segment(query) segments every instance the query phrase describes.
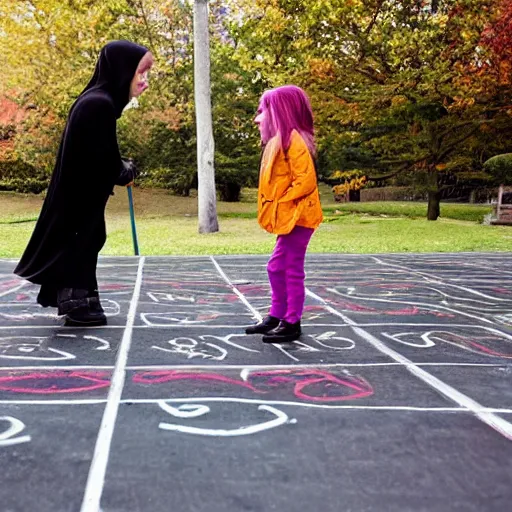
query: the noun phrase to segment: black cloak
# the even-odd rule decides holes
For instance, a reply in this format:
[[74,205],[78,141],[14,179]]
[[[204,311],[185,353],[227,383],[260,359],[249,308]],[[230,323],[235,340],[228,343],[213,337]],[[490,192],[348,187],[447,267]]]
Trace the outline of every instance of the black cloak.
[[149,51],[145,48],[127,41],[116,41],[108,44],[102,49],[93,77],[71,108],[59,148],[56,163],[44,203],[32,236],[24,253],[14,273],[32,282],[57,288],[94,288],[97,257],[106,240],[104,212],[107,201],[115,185],[126,185],[133,179],[132,172],[123,165],[117,144],[116,123],[129,101],[130,85],[141,59]]

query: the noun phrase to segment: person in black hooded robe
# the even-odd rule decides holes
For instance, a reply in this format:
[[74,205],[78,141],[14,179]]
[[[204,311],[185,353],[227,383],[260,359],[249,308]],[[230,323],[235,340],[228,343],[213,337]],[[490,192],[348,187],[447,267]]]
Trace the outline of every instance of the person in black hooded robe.
[[96,276],[98,254],[107,240],[104,215],[106,205],[115,185],[126,186],[135,179],[135,167],[128,161],[122,160],[117,144],[116,123],[131,98],[139,96],[147,87],[147,72],[153,64],[153,57],[146,48],[127,41],[115,41],[106,45],[101,51],[92,79],[71,108],[61,141],[53,174],[41,212],[28,246],[14,272],[19,276],[42,286],[36,301],[44,307],[58,307],[58,315],[66,315],[66,325],[105,325],[106,318],[99,299]]

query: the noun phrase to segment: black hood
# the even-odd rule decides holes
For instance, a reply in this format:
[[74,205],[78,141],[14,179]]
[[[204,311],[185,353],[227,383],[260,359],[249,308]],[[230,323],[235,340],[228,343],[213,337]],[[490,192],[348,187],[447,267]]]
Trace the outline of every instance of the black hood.
[[148,49],[144,47],[128,41],[112,41],[102,48],[93,76],[88,85],[81,94],[82,95],[88,91],[101,89],[109,93],[113,99],[116,109],[116,115],[119,118],[129,101],[130,85],[139,64],[141,60],[148,51]]

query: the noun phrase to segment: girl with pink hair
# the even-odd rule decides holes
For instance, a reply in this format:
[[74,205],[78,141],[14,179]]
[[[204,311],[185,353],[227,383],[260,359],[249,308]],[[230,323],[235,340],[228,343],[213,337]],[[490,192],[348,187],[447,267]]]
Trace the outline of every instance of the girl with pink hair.
[[258,222],[263,229],[277,235],[276,245],[267,266],[272,298],[270,312],[261,322],[246,329],[246,334],[264,334],[263,341],[269,343],[291,342],[298,339],[301,334],[301,321],[305,298],[305,254],[312,235],[323,219],[314,160],[316,153],[312,111],[309,99],[303,90],[296,86],[288,85],[267,91],[262,96],[255,121],[259,128],[264,149],[261,161],[258,194]]

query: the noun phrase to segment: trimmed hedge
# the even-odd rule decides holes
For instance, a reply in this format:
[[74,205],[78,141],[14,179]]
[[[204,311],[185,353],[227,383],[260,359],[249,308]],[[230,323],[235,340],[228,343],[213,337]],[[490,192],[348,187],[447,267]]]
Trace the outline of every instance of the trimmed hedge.
[[494,180],[497,185],[512,185],[512,152],[507,154],[498,155],[485,162],[484,167],[485,171],[492,175]]
[[45,173],[40,171],[33,166],[21,160],[8,160],[6,161],[0,161],[0,190],[5,191],[10,191],[24,193],[30,193],[39,194],[47,188],[49,183],[49,176]]

